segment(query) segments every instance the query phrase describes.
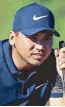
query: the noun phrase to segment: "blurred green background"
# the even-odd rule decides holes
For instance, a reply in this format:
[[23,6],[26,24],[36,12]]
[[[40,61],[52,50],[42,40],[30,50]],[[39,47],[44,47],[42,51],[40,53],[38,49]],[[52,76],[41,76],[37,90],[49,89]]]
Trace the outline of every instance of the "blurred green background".
[[59,40],[65,40],[65,0],[0,0],[0,40],[8,38],[8,34],[11,29],[12,29],[12,25],[15,12],[20,8],[31,3],[36,2],[41,4],[47,7],[51,10],[52,10],[53,14],[54,12],[55,20],[55,29],[59,32],[61,36],[58,38],[54,36],[53,46],[54,48],[58,48],[58,44]]

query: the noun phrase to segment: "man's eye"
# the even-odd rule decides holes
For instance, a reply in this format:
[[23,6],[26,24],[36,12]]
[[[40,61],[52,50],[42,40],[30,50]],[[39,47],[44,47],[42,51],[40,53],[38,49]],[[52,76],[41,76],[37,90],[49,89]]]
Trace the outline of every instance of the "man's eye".
[[46,40],[51,39],[51,38],[52,37],[48,36],[47,35]]
[[46,36],[45,40],[48,40],[52,39],[52,36]]

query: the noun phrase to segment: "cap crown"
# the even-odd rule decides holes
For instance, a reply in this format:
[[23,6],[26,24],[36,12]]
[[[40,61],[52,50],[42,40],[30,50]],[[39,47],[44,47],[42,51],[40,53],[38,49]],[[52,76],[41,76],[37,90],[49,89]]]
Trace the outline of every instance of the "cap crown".
[[31,28],[44,27],[50,28],[54,28],[54,17],[51,11],[47,8],[36,3],[32,3],[34,4],[31,4],[18,10],[14,18],[13,29],[14,31],[18,31]]

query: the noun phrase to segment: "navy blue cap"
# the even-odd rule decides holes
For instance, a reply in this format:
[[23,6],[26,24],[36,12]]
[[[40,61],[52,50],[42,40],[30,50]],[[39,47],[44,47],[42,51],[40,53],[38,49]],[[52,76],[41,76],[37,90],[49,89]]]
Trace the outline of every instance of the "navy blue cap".
[[43,6],[36,3],[34,3],[29,5],[28,5],[22,8],[17,11],[14,17],[13,29],[11,30],[16,31],[18,31],[22,33],[27,36],[28,34],[30,36],[34,34],[43,30],[48,30],[54,32],[52,33],[59,37],[60,35],[55,29],[54,31],[54,26],[55,22],[53,13],[47,8]]

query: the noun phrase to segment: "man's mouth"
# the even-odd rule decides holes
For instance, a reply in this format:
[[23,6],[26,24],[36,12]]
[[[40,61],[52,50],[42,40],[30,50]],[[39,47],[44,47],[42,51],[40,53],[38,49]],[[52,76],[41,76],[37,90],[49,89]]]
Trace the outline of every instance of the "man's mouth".
[[41,60],[45,55],[45,53],[33,53],[32,56],[37,60]]

